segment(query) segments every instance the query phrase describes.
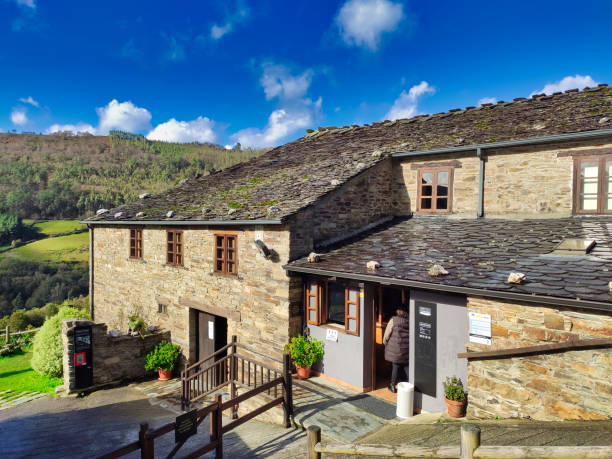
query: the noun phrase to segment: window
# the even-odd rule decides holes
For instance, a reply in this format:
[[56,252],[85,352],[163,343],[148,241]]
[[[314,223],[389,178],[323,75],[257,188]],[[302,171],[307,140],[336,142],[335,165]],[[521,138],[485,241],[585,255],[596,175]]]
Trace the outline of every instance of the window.
[[167,306],[166,304],[158,303],[158,313],[161,314],[167,314]]
[[172,265],[179,266],[183,266],[183,231],[179,230],[167,230],[167,263]]
[[237,274],[237,236],[228,234],[215,234],[215,251],[214,255],[215,271],[226,274]]
[[308,324],[316,325],[325,324],[335,324],[343,326],[347,334],[359,335],[360,288],[356,286],[346,286],[340,283],[334,282],[323,283],[323,282],[312,281],[307,284],[306,295],[306,320]]
[[451,208],[452,172],[452,168],[446,168],[442,169],[420,169],[418,175],[418,191],[417,210],[421,212],[449,212]]
[[575,160],[574,201],[574,205],[576,213],[612,213],[612,156],[604,156],[602,157],[581,158]]
[[138,259],[142,259],[143,255],[143,230],[140,228],[132,228],[128,231],[130,231],[130,258]]

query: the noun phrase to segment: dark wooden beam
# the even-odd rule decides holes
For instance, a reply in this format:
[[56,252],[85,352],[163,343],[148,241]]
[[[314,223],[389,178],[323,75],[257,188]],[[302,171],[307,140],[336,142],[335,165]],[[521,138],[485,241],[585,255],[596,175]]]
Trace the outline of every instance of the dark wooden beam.
[[576,350],[592,348],[608,347],[612,347],[612,339],[584,339],[540,345],[525,347],[487,351],[458,353],[457,358],[477,359],[498,358],[510,358],[516,356],[557,352],[563,352],[571,350]]
[[210,305],[203,302],[203,301],[192,298],[186,297],[179,297],[179,305],[186,306],[192,308],[214,315],[227,318],[234,321],[239,322],[241,321],[241,315],[239,311],[233,310],[229,310],[215,306]]

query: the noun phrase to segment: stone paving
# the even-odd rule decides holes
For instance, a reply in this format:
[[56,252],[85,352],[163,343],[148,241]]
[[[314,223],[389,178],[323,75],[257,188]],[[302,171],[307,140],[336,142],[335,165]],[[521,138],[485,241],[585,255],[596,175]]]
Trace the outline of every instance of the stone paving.
[[5,390],[0,392],[0,411],[46,396],[46,394],[38,393],[39,392],[23,391]]

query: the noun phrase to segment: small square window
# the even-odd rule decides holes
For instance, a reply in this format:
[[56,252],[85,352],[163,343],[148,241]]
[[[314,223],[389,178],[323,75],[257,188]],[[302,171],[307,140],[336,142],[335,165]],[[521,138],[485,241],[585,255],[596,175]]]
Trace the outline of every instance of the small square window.
[[214,262],[214,271],[227,274],[237,274],[237,236],[227,234],[225,235],[215,235]]
[[418,177],[418,185],[417,210],[423,212],[450,212],[451,208],[452,168],[444,168],[442,169],[435,169],[419,170]]
[[158,313],[161,314],[167,314],[167,306],[168,305],[159,303],[158,306]]
[[129,257],[135,259],[142,259],[143,255],[143,232],[142,228],[132,228],[129,230],[130,238],[130,244]]
[[167,264],[178,266],[183,266],[183,245],[182,230],[167,230]]

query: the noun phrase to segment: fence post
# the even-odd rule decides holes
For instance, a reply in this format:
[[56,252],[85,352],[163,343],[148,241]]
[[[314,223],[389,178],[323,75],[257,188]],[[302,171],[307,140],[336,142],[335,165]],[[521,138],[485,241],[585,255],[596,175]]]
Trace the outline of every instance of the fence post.
[[[237,336],[232,334],[232,342],[230,362],[230,374],[231,388],[230,399],[233,400],[236,398],[237,394],[236,385],[235,381],[237,380],[237,359],[235,355],[237,350],[236,346],[237,340]],[[232,419],[238,419],[238,405],[234,405],[232,408]]]
[[321,441],[321,430],[319,426],[312,425],[307,427],[307,459],[321,459],[321,454],[315,451],[315,445]]
[[5,345],[7,345],[8,347],[10,340],[10,328],[8,324],[5,329],[6,333],[5,337],[6,335]]
[[290,354],[284,352],[283,357],[283,393],[284,399],[283,403],[284,415],[284,423],[286,428],[291,427],[290,417],[293,413],[292,390],[292,385],[291,362]]
[[463,424],[461,427],[461,441],[460,448],[461,454],[460,459],[474,459],[474,452],[480,445],[480,435],[481,431],[479,427],[469,424]]
[[222,402],[223,402],[221,393],[215,396],[215,401],[217,406],[215,410],[211,414],[210,422],[211,430],[211,440],[216,440],[217,442],[216,452],[215,455],[216,459],[223,459],[223,443],[222,439],[223,435],[222,426]]
[[141,423],[140,426],[139,436],[139,440],[141,452],[141,459],[154,459],[154,439],[148,437],[148,429],[149,431],[148,423]]

